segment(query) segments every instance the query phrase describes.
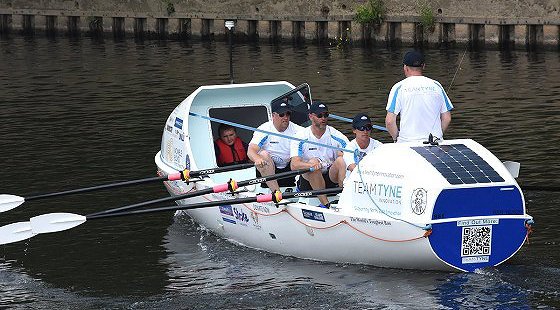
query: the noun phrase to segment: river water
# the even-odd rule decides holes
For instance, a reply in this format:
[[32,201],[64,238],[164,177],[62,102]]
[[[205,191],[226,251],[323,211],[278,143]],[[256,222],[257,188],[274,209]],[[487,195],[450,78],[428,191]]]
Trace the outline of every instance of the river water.
[[[174,219],[171,213],[97,220],[63,232],[37,236],[29,240],[0,247],[0,308],[127,309],[289,308],[294,309],[395,309],[412,308],[435,309],[479,308],[509,309],[560,308],[560,221],[557,209],[560,199],[559,192],[525,191],[528,212],[536,218],[535,233],[517,255],[499,267],[472,274],[400,270],[309,261],[248,249],[213,236],[187,219]],[[200,85],[229,83],[228,46],[222,42],[121,41],[14,36],[0,39],[0,193],[29,195],[152,176],[157,172],[152,158],[159,149],[164,122],[175,106]],[[427,63],[426,74],[441,81],[456,107],[447,138],[474,138],[503,160],[521,161],[520,185],[560,186],[558,150],[560,143],[560,53],[552,52],[455,50],[426,50]],[[287,80],[295,84],[310,83],[314,98],[330,103],[332,112],[349,117],[361,110],[371,114],[377,124],[383,125],[388,89],[403,76],[400,64],[404,49],[257,44],[236,44],[234,51],[235,82]],[[161,183],[30,202],[0,215],[0,226],[52,211],[85,214],[167,195]],[[348,124],[332,122],[345,133],[351,133]],[[376,138],[389,142],[387,133],[374,132]]]

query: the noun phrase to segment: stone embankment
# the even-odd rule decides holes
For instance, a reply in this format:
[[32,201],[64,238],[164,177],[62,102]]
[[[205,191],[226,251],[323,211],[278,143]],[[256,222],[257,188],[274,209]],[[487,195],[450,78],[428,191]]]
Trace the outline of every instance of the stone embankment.
[[0,4],[0,33],[46,34],[89,35],[112,35],[116,37],[151,37],[223,39],[228,31],[224,24],[227,19],[235,21],[234,32],[237,38],[284,40],[311,40],[317,42],[335,42],[339,44],[354,42],[383,42],[410,45],[436,45],[473,44],[491,47],[547,47],[558,48],[560,40],[560,0],[497,0],[487,1],[465,0],[381,0],[383,7],[383,21],[377,25],[361,24],[356,21],[356,13],[359,6],[368,5],[368,0],[309,1],[305,0],[232,0],[212,1],[190,0],[155,0],[151,1],[131,0],[110,1],[106,0],[2,0]]

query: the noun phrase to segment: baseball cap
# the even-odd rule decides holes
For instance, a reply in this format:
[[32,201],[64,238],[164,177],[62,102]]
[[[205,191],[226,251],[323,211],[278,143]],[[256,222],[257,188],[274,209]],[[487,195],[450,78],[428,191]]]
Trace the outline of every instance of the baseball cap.
[[425,62],[424,57],[421,52],[415,50],[411,50],[406,53],[403,59],[403,64],[408,66],[411,67],[421,67],[423,66]]
[[323,103],[319,101],[314,101],[311,105],[309,111],[310,113],[319,114],[324,112],[328,112],[328,107]]
[[272,112],[280,113],[284,113],[288,111],[291,111],[292,109],[290,105],[282,100],[278,100],[273,102],[272,102],[271,106]]
[[363,113],[359,113],[353,118],[352,123],[352,127],[355,129],[362,127],[362,126],[371,125],[371,121],[369,117],[365,114]]

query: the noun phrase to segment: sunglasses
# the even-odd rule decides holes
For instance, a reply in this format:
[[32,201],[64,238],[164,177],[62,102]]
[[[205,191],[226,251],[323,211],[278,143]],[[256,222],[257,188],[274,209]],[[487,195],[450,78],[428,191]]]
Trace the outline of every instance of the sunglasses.
[[328,112],[323,112],[325,113],[315,114],[317,118],[328,118],[329,114]]
[[291,114],[291,112],[289,111],[287,111],[283,113],[277,113],[279,117],[290,116]]
[[368,125],[370,124],[366,125],[356,128],[357,130],[362,131],[371,131],[373,129],[372,125]]

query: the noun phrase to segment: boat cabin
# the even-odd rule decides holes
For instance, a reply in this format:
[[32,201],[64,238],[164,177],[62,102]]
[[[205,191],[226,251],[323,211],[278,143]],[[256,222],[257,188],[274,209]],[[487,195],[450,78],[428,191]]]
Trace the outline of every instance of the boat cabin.
[[[202,86],[184,100],[172,113],[167,121],[162,140],[161,153],[162,160],[177,170],[189,169],[196,170],[217,167],[217,160],[214,148],[214,141],[219,137],[218,128],[221,123],[228,122],[235,125],[237,134],[244,142],[249,143],[253,135],[253,129],[272,119],[271,103],[276,100],[283,100],[294,107],[292,121],[305,127],[308,120],[307,111],[310,100],[310,91],[307,83],[297,87],[287,82],[266,82],[260,83]],[[250,168],[235,173],[236,179],[247,179],[256,177],[256,169]],[[215,182],[226,182],[233,173],[222,174],[218,174],[213,177]]]

